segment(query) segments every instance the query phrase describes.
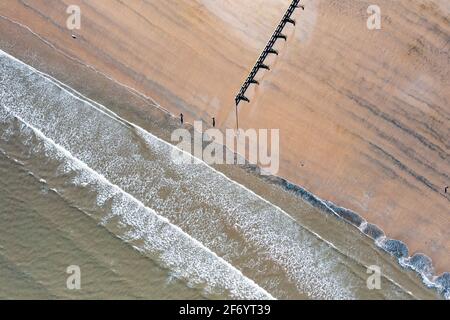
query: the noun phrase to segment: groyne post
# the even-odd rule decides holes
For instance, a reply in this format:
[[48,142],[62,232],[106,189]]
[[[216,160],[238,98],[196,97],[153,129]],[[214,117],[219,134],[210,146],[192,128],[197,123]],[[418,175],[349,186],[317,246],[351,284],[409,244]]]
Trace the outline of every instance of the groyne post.
[[[278,55],[277,51],[272,48],[278,39],[282,39],[287,40],[287,36],[281,33],[288,22],[295,25],[295,21],[291,17],[294,12],[297,8],[302,8],[304,11],[304,6],[299,4],[300,0],[293,0],[291,4],[280,21],[271,37],[245,81],[241,87],[239,93],[235,96],[236,110],[236,117],[238,116],[237,107],[241,101],[250,102],[250,101],[245,95],[247,90],[251,84],[259,85],[259,82],[254,79],[258,71],[262,69],[270,70],[270,67],[263,63],[269,54],[274,54]],[[237,125],[238,129],[238,120],[236,119]]]

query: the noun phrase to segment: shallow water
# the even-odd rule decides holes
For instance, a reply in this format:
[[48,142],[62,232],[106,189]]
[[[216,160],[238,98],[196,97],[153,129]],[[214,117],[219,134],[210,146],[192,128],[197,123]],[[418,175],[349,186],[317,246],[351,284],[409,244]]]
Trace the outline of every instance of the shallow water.
[[[204,297],[199,290],[190,289],[184,284],[169,276],[167,270],[163,270],[150,259],[126,244],[99,225],[74,204],[60,196],[57,192],[49,189],[47,184],[32,173],[25,167],[0,152],[0,218],[2,222],[0,226],[0,299],[38,299],[51,298],[68,299],[77,298],[92,299],[96,298],[109,299],[139,298],[154,299],[200,299]],[[69,276],[66,272],[69,265],[78,265],[81,269],[81,290],[67,290],[66,281]]]
[[[405,299],[418,297],[418,293],[404,289],[388,278],[382,278],[382,290],[368,290],[366,283],[367,275],[365,265],[310,231],[295,217],[205,164],[177,165],[171,157],[174,147],[146,131],[122,119],[102,106],[88,101],[75,92],[67,90],[44,75],[0,52],[0,157],[2,173],[1,196],[2,231],[0,241],[0,280],[6,289],[0,296],[66,297],[133,298],[137,297],[208,298],[258,298],[369,299],[374,298]],[[83,274],[82,289],[78,293],[67,292],[65,268],[71,264],[80,265]],[[375,248],[367,246],[363,255],[372,255]]]

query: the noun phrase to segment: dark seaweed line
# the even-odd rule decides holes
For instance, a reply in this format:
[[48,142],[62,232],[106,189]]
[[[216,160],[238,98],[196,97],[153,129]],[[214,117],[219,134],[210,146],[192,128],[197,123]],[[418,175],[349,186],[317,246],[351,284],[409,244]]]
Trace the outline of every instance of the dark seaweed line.
[[368,222],[357,213],[349,209],[337,206],[333,202],[321,199],[304,188],[293,183],[284,178],[273,176],[261,175],[260,169],[256,166],[247,164],[243,167],[251,172],[256,174],[262,179],[271,184],[278,186],[300,198],[314,207],[326,213],[334,216],[359,229],[365,235],[372,239],[375,245],[396,258],[401,267],[416,272],[421,278],[423,283],[428,287],[436,290],[444,299],[450,299],[450,272],[445,272],[438,276],[434,274],[434,268],[432,259],[422,253],[416,253],[409,257],[409,250],[406,244],[399,240],[388,238],[383,231],[377,226]]
[[[296,185],[281,177],[261,175],[259,168],[252,165],[245,166],[255,173],[262,179],[272,184],[277,185],[286,190],[293,193],[311,205],[327,213],[339,218],[356,227],[369,237],[372,238],[377,246],[397,258],[399,263],[402,267],[410,269],[418,273],[422,278],[427,286],[435,289],[445,298],[450,299],[450,272],[445,272],[438,277],[432,275],[433,267],[431,259],[423,254],[416,254],[408,258],[408,248],[402,241],[393,239],[386,238],[383,231],[376,226],[368,223],[358,214],[350,210],[335,205],[331,202],[322,200],[310,192],[300,186]],[[170,115],[172,114],[166,110],[158,108],[161,111]],[[83,64],[71,57],[68,58],[82,65]],[[129,91],[134,95],[138,95],[136,92]],[[433,277],[433,281],[428,278]],[[364,228],[360,227],[364,224]]]

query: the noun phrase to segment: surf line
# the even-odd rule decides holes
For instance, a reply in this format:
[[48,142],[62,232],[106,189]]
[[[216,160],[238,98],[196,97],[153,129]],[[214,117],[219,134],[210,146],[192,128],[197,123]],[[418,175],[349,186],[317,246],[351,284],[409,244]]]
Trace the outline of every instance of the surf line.
[[[266,203],[273,207],[277,211],[305,230],[309,232],[322,241],[341,254],[351,259],[358,264],[368,268],[368,266],[362,263],[355,258],[346,254],[342,250],[338,248],[331,242],[325,239],[317,233],[304,225],[300,225],[296,219],[279,207],[256,193],[252,190],[238,182],[233,180],[221,172],[207,164],[202,160],[170,143],[156,136],[137,125],[123,118],[103,105],[87,97],[73,88],[64,84],[53,77],[29,65],[0,49],[0,55],[6,56],[11,59],[28,68],[32,71],[38,74],[64,91],[77,100],[86,103],[96,110],[107,116],[114,120],[119,121],[132,127],[140,134],[147,135],[151,138],[160,142],[165,145],[176,149],[190,157],[194,157],[198,162],[217,174]],[[407,290],[388,276],[384,275],[382,276],[409,294],[413,296],[411,292]],[[339,215],[324,201],[316,196],[319,201],[339,218]],[[196,241],[211,252],[224,261],[229,264],[227,261],[220,257],[188,234],[186,235],[188,236]],[[234,268],[239,272],[241,271],[230,264]],[[174,226],[181,230],[184,233],[180,227]],[[162,218],[165,219],[164,217],[157,215]]]
[[[108,185],[117,190],[130,200],[136,203],[158,219],[159,220],[174,229],[182,236],[186,238],[199,248],[210,254],[228,269],[232,272],[240,276],[245,283],[270,300],[276,300],[270,293],[260,286],[254,281],[246,276],[239,270],[207,247],[202,243],[185,232],[178,226],[173,224],[166,218],[158,214],[152,209],[146,206],[139,200],[115,184],[114,184],[101,174],[92,169],[84,162],[74,156],[66,149],[47,136],[41,131],[14,113],[8,107],[4,106],[7,112],[33,131],[34,133],[44,141],[52,145],[69,159],[79,166],[80,169],[87,171],[100,181]],[[234,288],[224,288],[231,291]],[[203,278],[202,281],[206,281]]]
[[[58,80],[47,74],[42,72],[1,50],[0,53],[6,56],[37,73],[62,90],[66,92],[71,96],[81,102],[86,103],[98,111],[114,120],[127,124],[135,129],[139,134],[147,135],[154,140],[156,140],[165,145],[176,149],[190,157],[193,157],[199,161],[199,163],[205,166],[210,170],[221,176],[230,182],[236,185],[271,206],[277,211],[285,216],[293,222],[309,232],[341,254],[347,256],[358,264],[367,268],[367,266],[358,261],[353,257],[349,256],[339,249],[331,242],[325,239],[317,233],[305,226],[301,225],[290,215],[282,209],[256,193],[252,190],[228,177],[223,173],[210,166],[202,160],[187,152],[171,144],[123,118],[107,108],[106,106],[92,100],[76,90],[62,83]],[[321,202],[333,212],[337,216],[338,216],[322,199],[318,198]],[[388,277],[384,275],[385,278],[397,285],[397,283]],[[405,289],[400,286],[400,288]]]
[[[98,111],[114,120],[127,124],[142,134],[148,135],[153,139],[158,141],[168,146],[176,149],[190,157],[194,157],[200,163],[204,165],[214,172],[220,175],[230,182],[238,186],[264,202],[270,205],[294,222],[298,224],[298,222],[290,215],[282,209],[256,193],[252,190],[241,184],[233,180],[221,172],[207,164],[202,159],[198,158],[182,149],[156,136],[137,125],[128,121],[109,109],[105,106],[87,97],[73,88],[64,84],[53,77],[29,65],[0,49],[0,55],[3,55],[11,59],[28,68],[32,71],[42,76],[59,88],[64,91],[77,100],[81,102],[86,103]],[[335,249],[339,251],[332,242],[329,242],[313,231],[303,226],[300,226],[307,230],[328,244]],[[330,211],[334,211],[330,207]],[[322,203],[328,207],[324,202]],[[70,90],[66,89],[70,87]]]
[[48,46],[61,54],[67,58],[81,65],[90,69],[96,73],[101,75],[120,86],[124,87],[133,94],[138,97],[142,100],[146,102],[150,102],[153,106],[170,115],[174,118],[174,116],[166,109],[159,104],[155,99],[140,92],[136,89],[117,80],[113,78],[107,74],[97,69],[93,66],[89,64],[85,63],[77,58],[65,52],[49,41],[44,38],[34,31],[28,26],[23,24],[8,17],[4,16],[0,14],[0,18],[2,18],[28,31],[37,38]]

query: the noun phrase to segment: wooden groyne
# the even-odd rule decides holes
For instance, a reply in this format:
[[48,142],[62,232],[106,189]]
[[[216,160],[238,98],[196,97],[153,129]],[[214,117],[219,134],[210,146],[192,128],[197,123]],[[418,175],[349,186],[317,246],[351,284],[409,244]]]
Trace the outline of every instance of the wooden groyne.
[[235,99],[236,107],[237,107],[241,100],[248,102],[251,101],[244,95],[251,84],[260,84],[255,78],[258,71],[262,69],[270,70],[270,67],[263,63],[269,54],[273,54],[278,55],[278,53],[273,47],[278,39],[282,39],[287,40],[287,36],[282,33],[286,24],[290,23],[295,25],[295,21],[291,17],[294,12],[297,8],[302,8],[304,11],[304,6],[299,4],[300,0],[293,0],[277,27],[264,49],[258,59],[254,66],[241,88]]

